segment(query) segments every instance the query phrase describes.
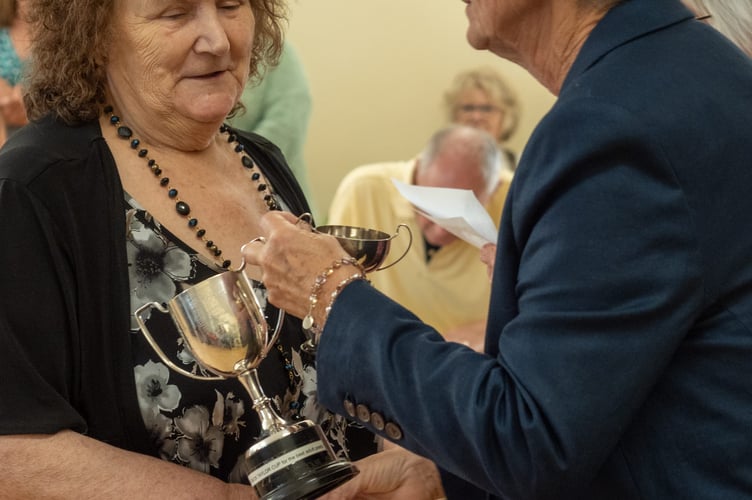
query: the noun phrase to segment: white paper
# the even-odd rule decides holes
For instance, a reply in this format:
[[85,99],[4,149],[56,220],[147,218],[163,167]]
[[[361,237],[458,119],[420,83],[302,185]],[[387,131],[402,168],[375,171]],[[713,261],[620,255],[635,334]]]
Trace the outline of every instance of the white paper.
[[402,196],[406,198],[421,214],[451,233],[469,243],[479,248],[488,243],[495,243],[497,238],[497,229],[493,221],[488,213],[471,190],[419,186],[409,185],[393,178],[392,181]]

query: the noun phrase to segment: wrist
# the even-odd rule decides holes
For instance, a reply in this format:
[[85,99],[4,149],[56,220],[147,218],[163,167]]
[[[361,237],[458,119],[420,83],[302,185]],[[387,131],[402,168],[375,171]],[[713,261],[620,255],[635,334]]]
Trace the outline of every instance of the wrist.
[[309,296],[309,309],[303,320],[302,326],[316,339],[323,329],[330,310],[337,297],[346,286],[356,280],[367,280],[363,267],[354,258],[346,258],[337,260],[315,277]]

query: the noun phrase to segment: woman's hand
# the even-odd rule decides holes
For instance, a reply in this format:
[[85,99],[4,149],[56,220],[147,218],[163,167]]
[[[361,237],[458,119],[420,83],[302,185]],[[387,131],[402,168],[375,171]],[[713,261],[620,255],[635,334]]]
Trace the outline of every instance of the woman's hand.
[[[310,226],[290,213],[275,211],[267,214],[261,219],[262,239],[245,245],[242,250],[246,263],[252,266],[258,266],[261,271],[261,279],[268,291],[268,297],[271,303],[293,315],[302,318],[308,313],[310,304],[309,297],[316,277],[338,260],[349,257],[334,237],[312,231]],[[352,270],[343,266],[329,277],[319,293],[319,305],[328,296],[344,276],[351,274]],[[323,327],[323,311],[327,304],[324,303],[315,310],[316,324]]]
[[480,259],[487,267],[487,272],[489,280],[491,280],[493,274],[495,258],[497,246],[492,243],[486,243],[480,250]]
[[384,451],[365,458],[355,463],[361,472],[345,484],[321,497],[321,500],[378,499],[401,500],[435,500],[445,497],[437,467],[429,460],[414,454],[400,447],[391,447]]

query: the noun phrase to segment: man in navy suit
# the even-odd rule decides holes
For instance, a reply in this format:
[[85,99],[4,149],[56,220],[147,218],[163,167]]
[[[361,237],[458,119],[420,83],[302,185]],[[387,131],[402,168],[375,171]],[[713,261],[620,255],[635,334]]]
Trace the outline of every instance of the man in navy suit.
[[[502,218],[494,265],[485,354],[445,342],[430,327],[353,276],[352,266],[341,265],[328,275],[312,308],[308,294],[316,276],[344,254],[332,238],[305,232],[292,217],[272,213],[265,218],[267,244],[248,246],[247,259],[262,266],[271,301],[299,316],[310,314],[322,332],[318,353],[319,396],[324,404],[438,465],[449,497],[469,498],[473,490],[498,498],[657,499],[680,498],[738,499],[752,496],[752,225],[752,61],[726,39],[695,17],[677,0],[465,0],[470,44],[522,65],[559,98],[535,130],[521,158]],[[363,473],[339,493],[392,490],[393,498],[417,485],[406,472],[383,473],[390,457],[405,456],[398,450],[360,463]]]

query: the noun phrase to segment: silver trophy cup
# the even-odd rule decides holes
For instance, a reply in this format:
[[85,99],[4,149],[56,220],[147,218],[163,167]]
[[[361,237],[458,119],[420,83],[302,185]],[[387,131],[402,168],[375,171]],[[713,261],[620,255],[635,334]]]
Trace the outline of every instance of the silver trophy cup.
[[[413,240],[412,232],[407,224],[399,224],[392,235],[379,230],[355,226],[341,225],[325,225],[313,227],[311,214],[305,213],[298,217],[298,222],[304,222],[310,226],[313,231],[335,237],[342,248],[363,267],[365,273],[384,270],[396,264],[404,258],[410,249]],[[382,265],[389,253],[391,241],[398,236],[403,227],[407,232],[408,242],[403,254],[388,265]],[[306,330],[307,339],[301,347],[307,353],[315,355],[318,343],[317,335],[310,330]]]
[[[172,369],[188,377],[203,380],[214,380],[236,377],[245,388],[252,399],[254,408],[260,418],[261,434],[257,442],[247,450],[245,455],[249,466],[248,480],[262,500],[302,499],[315,498],[343,483],[359,472],[350,462],[337,458],[319,426],[309,420],[287,422],[273,409],[271,400],[264,394],[259,381],[257,368],[277,339],[285,314],[281,309],[272,335],[257,295],[264,289],[262,284],[248,278],[242,271],[242,265],[240,270],[224,272],[208,279],[178,294],[165,306],[156,302],[147,303],[135,312],[136,320],[144,336],[161,359]],[[217,376],[205,377],[191,373],[178,366],[167,357],[149,331],[144,318],[152,308],[170,315],[183,339],[199,364]]]

